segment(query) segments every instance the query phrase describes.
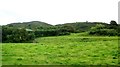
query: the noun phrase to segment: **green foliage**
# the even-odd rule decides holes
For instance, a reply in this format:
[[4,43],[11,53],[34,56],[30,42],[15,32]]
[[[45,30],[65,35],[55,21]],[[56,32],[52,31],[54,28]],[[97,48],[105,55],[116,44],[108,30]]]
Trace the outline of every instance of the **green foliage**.
[[[28,42],[26,41],[30,42],[35,39],[33,38],[42,37],[51,36],[55,36],[70,35],[72,33],[84,32],[89,31],[89,34],[100,35],[108,35],[113,36],[117,34],[120,35],[120,34],[116,32],[120,31],[117,29],[119,29],[116,25],[115,27],[115,22],[111,21],[111,24],[110,25],[105,23],[97,22],[91,22],[93,23],[86,21],[88,22],[82,22],[70,23],[55,25],[56,26],[52,25],[39,21],[32,21],[30,22],[18,23],[14,23],[3,26],[2,25],[3,29],[3,34],[1,35],[3,35],[2,39],[3,37],[3,42]],[[115,30],[116,29],[118,30]]]
[[105,25],[99,24],[95,25],[97,26],[91,28],[92,30],[103,29],[105,28]]
[[70,35],[70,33],[74,32],[74,28],[70,26],[65,25],[63,26],[56,26],[50,27],[46,29],[45,28],[36,30],[35,32],[35,36],[38,37],[52,36],[57,36],[66,35]]
[[3,26],[2,29],[2,42],[5,43],[11,43],[9,42],[13,43],[17,43],[30,42],[33,40],[34,40],[35,36],[33,32],[29,32],[25,30],[27,29],[22,28],[18,29],[11,27]]
[[73,29],[75,34],[76,33],[89,31],[92,26],[93,28],[96,24],[100,24],[107,25],[106,23],[98,22],[77,22],[73,23],[69,23],[58,25],[55,26],[62,26],[66,25],[67,26],[71,26]]
[[116,21],[112,20],[111,19],[110,25],[117,26],[118,25]]
[[59,29],[61,29],[68,32],[74,33],[75,32],[75,28],[72,26],[68,25],[64,25]]
[[110,29],[106,27],[106,26],[101,24],[97,24],[95,27],[91,27],[91,30],[89,32],[90,35],[103,35],[114,36],[118,35],[117,29],[116,31],[114,28],[112,30],[110,27]]
[[30,21],[32,22],[28,22],[18,23],[12,23],[7,25],[7,26],[17,28],[25,28],[34,30],[39,29],[51,27],[53,25],[48,24],[44,22],[38,21]]

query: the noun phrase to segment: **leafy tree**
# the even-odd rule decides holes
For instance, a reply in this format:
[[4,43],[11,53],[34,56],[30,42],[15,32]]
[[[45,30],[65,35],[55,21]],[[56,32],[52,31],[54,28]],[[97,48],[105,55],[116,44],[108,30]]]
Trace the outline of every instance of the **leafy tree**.
[[31,33],[27,31],[25,30],[27,29],[22,28],[18,29],[11,27],[3,26],[2,31],[2,42],[5,43],[3,42],[7,43],[11,42],[12,43],[19,43],[28,42],[32,42],[33,39],[34,41],[34,32],[31,32]]
[[110,25],[118,26],[117,22],[113,20],[111,20]]
[[73,27],[69,25],[66,25],[62,26],[62,29],[68,32],[74,33],[73,32],[75,31],[74,27]]

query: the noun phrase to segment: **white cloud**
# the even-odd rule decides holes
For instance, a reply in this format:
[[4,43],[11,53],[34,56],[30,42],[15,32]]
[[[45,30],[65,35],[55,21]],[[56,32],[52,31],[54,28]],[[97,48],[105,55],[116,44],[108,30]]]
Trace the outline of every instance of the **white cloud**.
[[42,21],[52,24],[69,23],[69,22],[84,21],[88,20],[89,21],[97,21],[110,22],[110,20],[116,20],[117,22],[118,16],[118,0],[0,0],[0,25],[3,24],[11,23],[16,22],[33,21],[33,20]]

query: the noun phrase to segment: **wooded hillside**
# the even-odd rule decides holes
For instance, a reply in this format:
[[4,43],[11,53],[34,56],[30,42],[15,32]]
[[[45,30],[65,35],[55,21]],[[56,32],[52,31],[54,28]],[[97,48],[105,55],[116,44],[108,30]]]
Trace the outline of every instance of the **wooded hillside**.
[[113,36],[120,35],[119,33],[120,27],[119,27],[120,25],[117,24],[116,21],[111,21],[110,24],[105,23],[101,22],[79,22],[69,23],[54,25],[48,24],[44,22],[38,21],[32,21],[30,22],[16,23],[12,23],[7,25],[3,25],[2,28],[2,42],[6,42],[6,43],[10,42],[14,43],[15,41],[15,43],[28,42],[33,42],[35,38],[39,37],[54,36],[69,35],[70,33],[74,33],[87,32],[90,34],[88,35],[95,35],[99,36],[102,35],[106,36],[104,35]]

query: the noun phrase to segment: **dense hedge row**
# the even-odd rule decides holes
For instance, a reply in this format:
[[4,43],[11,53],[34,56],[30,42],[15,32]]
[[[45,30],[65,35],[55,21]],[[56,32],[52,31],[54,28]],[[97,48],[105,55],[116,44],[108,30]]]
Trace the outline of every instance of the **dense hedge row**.
[[94,35],[103,35],[114,36],[118,35],[118,32],[114,29],[100,29],[96,30],[91,30],[89,33],[89,34]]
[[[7,26],[2,26],[2,42],[5,43],[10,43],[8,42],[13,43],[18,43],[29,42],[33,42],[35,38],[39,37],[54,36],[69,35],[71,33],[72,33],[81,32],[77,30],[79,29],[75,29],[74,26],[70,25],[60,25],[56,26],[44,27],[40,27],[35,30],[23,28],[18,28],[11,26],[9,26],[5,25]],[[96,24],[96,26],[90,27],[92,28],[88,31],[87,29],[86,31],[89,32],[90,35],[102,35],[113,36],[120,35],[120,28],[118,24],[114,21],[111,21],[110,24]]]
[[17,29],[10,27],[2,27],[2,42],[9,43],[10,42],[11,43],[15,43],[13,42],[17,43],[28,42],[32,42],[33,39],[34,41],[35,36],[33,32],[29,32],[24,29]]
[[[106,25],[98,24],[95,27],[91,27],[91,30],[89,32],[90,35],[107,35],[107,36],[120,36],[120,28],[119,25],[115,21],[111,21],[111,23],[109,25],[105,26]],[[112,23],[113,22],[113,23]]]
[[57,28],[57,27],[53,29],[52,28],[47,30],[41,29],[43,30],[33,30],[22,28],[17,28],[5,26],[2,26],[2,42],[5,43],[10,43],[8,42],[13,43],[18,43],[29,42],[33,42],[34,39],[38,37],[54,36],[68,35],[72,32],[68,27],[64,28],[66,27],[61,27]]

